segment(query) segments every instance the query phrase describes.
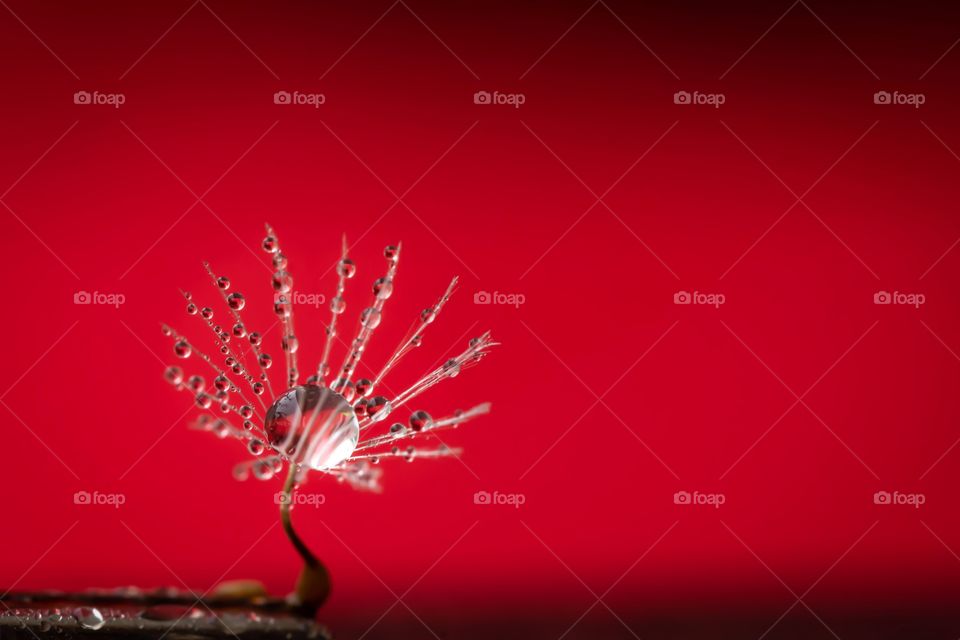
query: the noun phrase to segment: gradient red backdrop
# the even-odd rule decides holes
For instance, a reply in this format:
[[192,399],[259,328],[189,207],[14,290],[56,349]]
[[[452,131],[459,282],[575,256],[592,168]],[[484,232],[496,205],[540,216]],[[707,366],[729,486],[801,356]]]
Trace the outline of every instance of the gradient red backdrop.
[[[383,266],[382,247],[404,241],[395,293],[364,362],[377,365],[453,274],[462,286],[420,350],[392,377],[398,387],[487,327],[502,344],[481,366],[430,392],[422,404],[438,414],[490,399],[494,414],[455,433],[463,460],[385,464],[385,492],[368,496],[316,476],[306,489],[326,495],[322,507],[297,509],[298,526],[334,572],[335,591],[322,616],[345,637],[358,637],[380,618],[418,634],[462,629],[466,620],[534,616],[543,637],[558,637],[593,604],[583,623],[643,628],[642,618],[725,609],[762,610],[757,636],[789,608],[825,636],[844,610],[913,610],[955,602],[960,582],[956,389],[960,379],[958,174],[957,11],[934,3],[871,5],[805,3],[638,7],[625,3],[339,3],[9,3],[0,8],[2,248],[6,258],[3,371],[4,513],[0,583],[20,589],[171,585],[205,590],[223,578],[256,577],[283,594],[296,576],[296,558],[278,526],[273,483],[235,483],[229,469],[246,455],[241,446],[187,430],[189,401],[162,381],[163,365],[174,360],[161,320],[205,343],[200,324],[185,316],[179,286],[215,303],[200,261],[206,258],[247,295],[250,325],[271,326],[268,259],[258,248],[267,220],[280,233],[299,291],[331,294],[342,232],[360,269],[348,293],[350,327]],[[316,362],[327,311],[304,307],[297,318],[305,362]],[[121,509],[73,505],[78,490],[123,493]],[[479,490],[523,494],[521,508],[474,505]],[[80,290],[123,294],[122,307],[73,304]],[[725,496],[720,508],[673,503],[678,490]],[[877,291],[924,294],[922,306],[873,304]],[[276,91],[324,94],[322,106],[274,104]],[[673,304],[677,291],[723,294],[723,306]],[[877,491],[924,496],[922,507],[874,504]],[[77,91],[124,95],[122,106],[74,104]],[[480,291],[522,294],[522,306],[476,305]],[[523,95],[523,105],[475,104],[477,91]],[[874,103],[878,91],[923,96],[922,106]],[[679,91],[724,96],[722,106],[675,103]],[[278,355],[279,330],[267,336]]]

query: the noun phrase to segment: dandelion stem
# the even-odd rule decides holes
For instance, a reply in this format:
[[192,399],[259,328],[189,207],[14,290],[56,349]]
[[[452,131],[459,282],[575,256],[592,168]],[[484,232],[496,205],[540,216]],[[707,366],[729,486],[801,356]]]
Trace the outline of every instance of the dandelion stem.
[[329,574],[326,568],[307,546],[293,528],[290,512],[296,485],[297,470],[296,465],[290,465],[289,473],[283,488],[280,509],[281,522],[285,532],[296,550],[304,561],[304,566],[296,585],[295,596],[297,603],[305,612],[312,616],[328,597],[330,590],[330,581]]

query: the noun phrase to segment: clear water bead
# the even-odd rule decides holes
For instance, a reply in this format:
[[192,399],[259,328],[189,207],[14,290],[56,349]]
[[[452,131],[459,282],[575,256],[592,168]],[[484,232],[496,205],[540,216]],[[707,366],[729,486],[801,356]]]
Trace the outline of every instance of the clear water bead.
[[351,456],[359,440],[359,424],[355,413],[346,399],[329,388],[310,385],[293,387],[278,397],[272,406],[268,409],[264,423],[264,430],[271,445],[281,452],[289,454],[293,463],[320,470],[336,466]]
[[346,278],[351,278],[355,275],[356,267],[353,261],[348,258],[343,258],[338,264],[337,269],[338,275],[342,276]]
[[191,347],[187,341],[183,340],[178,340],[174,345],[174,354],[181,358],[186,358],[190,356],[192,351]]

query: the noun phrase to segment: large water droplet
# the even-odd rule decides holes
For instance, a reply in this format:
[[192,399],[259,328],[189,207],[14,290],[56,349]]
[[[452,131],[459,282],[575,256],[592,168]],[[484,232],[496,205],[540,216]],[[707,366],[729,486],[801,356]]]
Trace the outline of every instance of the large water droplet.
[[264,424],[264,430],[271,445],[281,451],[293,451],[292,459],[295,464],[301,464],[313,469],[324,469],[337,465],[351,456],[359,440],[359,427],[356,415],[346,399],[329,388],[313,386],[297,386],[280,395],[267,412]]
[[186,358],[190,356],[192,351],[190,344],[184,340],[178,340],[174,345],[174,354],[181,358]]
[[410,416],[409,423],[412,430],[419,432],[426,428],[429,428],[433,423],[433,419],[428,412],[421,410],[416,411]]

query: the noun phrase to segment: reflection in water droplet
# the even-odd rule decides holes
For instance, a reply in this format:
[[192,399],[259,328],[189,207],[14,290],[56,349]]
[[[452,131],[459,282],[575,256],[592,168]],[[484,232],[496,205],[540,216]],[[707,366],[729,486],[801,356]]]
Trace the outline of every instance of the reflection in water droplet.
[[87,607],[82,607],[77,609],[75,616],[82,628],[93,630],[98,630],[104,626],[105,622],[104,618],[99,609]]

